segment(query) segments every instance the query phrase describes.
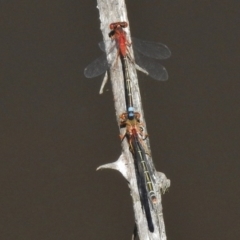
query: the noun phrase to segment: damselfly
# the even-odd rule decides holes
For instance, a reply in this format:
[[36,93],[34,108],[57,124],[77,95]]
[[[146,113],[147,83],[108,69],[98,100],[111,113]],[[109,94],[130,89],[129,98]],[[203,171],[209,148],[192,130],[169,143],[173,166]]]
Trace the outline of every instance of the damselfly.
[[131,39],[131,44],[127,37],[126,32],[122,29],[127,27],[129,25],[125,22],[119,22],[110,24],[111,31],[109,34],[112,40],[106,45],[102,42],[99,43],[99,48],[105,52],[105,53],[90,64],[85,68],[84,73],[87,78],[91,78],[96,77],[106,72],[109,68],[114,66],[114,59],[109,64],[107,60],[107,55],[115,49],[117,49],[117,56],[121,56],[119,57],[122,58],[128,57],[130,59],[134,59],[130,56],[128,48],[132,45],[133,47],[134,57],[135,61],[130,61],[135,65],[137,70],[143,69],[145,73],[146,73],[154,79],[164,81],[168,79],[168,74],[165,68],[157,61],[162,59],[166,59],[170,57],[171,53],[169,49],[166,45],[160,43],[152,42],[141,40],[134,38]]
[[134,111],[133,107],[129,107],[128,112],[120,115],[120,128],[126,127],[126,131],[124,135],[120,136],[122,141],[126,137],[128,141],[130,150],[133,156],[137,182],[140,199],[143,209],[144,209],[148,225],[149,231],[152,232],[154,231],[154,228],[152,220],[150,207],[149,202],[150,199],[151,205],[156,202],[156,196],[154,190],[152,181],[147,165],[147,161],[146,156],[147,152],[146,147],[143,142],[147,137],[147,135],[144,131],[143,125],[140,121],[140,114]]

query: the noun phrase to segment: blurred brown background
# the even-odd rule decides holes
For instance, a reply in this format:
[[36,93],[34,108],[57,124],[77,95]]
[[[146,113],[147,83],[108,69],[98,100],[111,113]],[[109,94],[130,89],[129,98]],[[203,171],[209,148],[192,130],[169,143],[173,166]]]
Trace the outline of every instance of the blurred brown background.
[[[126,182],[117,171],[94,171],[99,165],[117,160],[121,150],[110,82],[103,96],[98,95],[102,77],[94,79],[86,79],[83,74],[84,67],[101,54],[96,43],[102,40],[98,11],[94,0],[53,0],[49,1],[43,0],[0,0],[0,54],[1,58],[0,71],[0,240],[29,240],[130,239],[134,222],[131,197]],[[153,80],[143,74],[139,74],[142,97],[155,165],[158,170],[165,173],[172,183],[169,193],[163,196],[163,210],[168,240],[215,240],[240,239],[239,181],[240,167],[239,140],[239,92],[240,88],[239,59],[239,1],[223,1],[127,0],[128,11],[132,35],[146,40],[159,41],[167,45],[172,50],[172,58],[161,63],[168,69],[169,81],[162,83]]]

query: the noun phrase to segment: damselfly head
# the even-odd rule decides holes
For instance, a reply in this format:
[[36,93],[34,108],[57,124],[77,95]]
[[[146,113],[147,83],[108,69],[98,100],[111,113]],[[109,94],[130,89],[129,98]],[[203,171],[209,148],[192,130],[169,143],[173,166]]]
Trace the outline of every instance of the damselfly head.
[[116,23],[111,23],[109,27],[112,31],[113,30],[117,28],[124,28],[128,27],[128,23],[126,22],[114,22]]

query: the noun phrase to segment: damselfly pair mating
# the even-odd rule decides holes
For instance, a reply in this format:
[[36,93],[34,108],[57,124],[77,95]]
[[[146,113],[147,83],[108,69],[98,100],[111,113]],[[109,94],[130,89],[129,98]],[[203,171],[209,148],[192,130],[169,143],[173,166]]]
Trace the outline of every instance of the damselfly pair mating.
[[[144,69],[144,72],[148,74],[154,79],[163,81],[168,79],[168,75],[166,69],[156,60],[161,59],[165,59],[171,56],[171,52],[164,44],[144,41],[138,39],[132,38],[132,42],[128,41],[126,33],[123,28],[125,28],[129,25],[125,22],[118,22],[110,24],[111,33],[110,31],[109,36],[112,40],[109,49],[105,50],[105,45],[102,43],[99,44],[100,48],[106,53],[86,67],[84,72],[85,76],[89,78],[95,77],[105,72],[117,62],[107,63],[107,56],[116,46],[117,50],[117,59],[119,55],[121,61],[124,79],[126,106],[127,111],[120,115],[120,127],[126,129],[125,134],[121,138],[122,142],[126,138],[128,142],[130,150],[133,156],[136,175],[137,183],[141,204],[146,216],[149,231],[153,233],[154,229],[151,214],[151,209],[157,200],[153,185],[153,181],[150,173],[150,169],[147,158],[149,152],[144,141],[147,137],[140,119],[140,114],[134,111],[131,82],[129,71],[129,64],[133,64],[138,69]],[[129,49],[133,45],[134,59],[130,56]]]

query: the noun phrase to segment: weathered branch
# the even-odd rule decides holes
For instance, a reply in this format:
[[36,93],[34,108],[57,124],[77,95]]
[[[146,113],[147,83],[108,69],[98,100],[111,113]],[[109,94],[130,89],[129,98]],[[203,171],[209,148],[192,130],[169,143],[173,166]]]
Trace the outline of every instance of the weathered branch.
[[[128,143],[124,140],[122,144],[122,154],[116,162],[100,166],[98,169],[108,168],[120,171],[124,177],[128,180],[132,198],[136,222],[138,231],[139,239],[144,240],[166,240],[165,228],[162,211],[161,194],[165,192],[170,185],[170,180],[168,180],[164,174],[156,171],[151,158],[148,154],[147,159],[150,163],[151,169],[151,173],[154,179],[154,189],[156,193],[157,202],[151,212],[152,217],[155,229],[153,233],[149,232],[148,229],[145,216],[140,202],[132,155],[130,152]],[[110,23],[122,21],[128,22],[126,6],[124,0],[97,0],[100,16],[101,28],[104,42],[107,45],[109,38],[108,34],[110,30],[109,27]],[[121,64],[118,60],[118,64],[114,64],[109,71],[112,85],[117,122],[119,123],[119,115],[126,111],[126,107],[124,91],[124,82]],[[132,82],[134,109],[141,114],[141,120],[146,126],[143,111],[135,65],[130,64],[129,69],[129,74]],[[114,51],[107,55],[108,61],[111,62],[116,58],[116,52]],[[130,29],[129,27],[125,29],[130,41]],[[150,150],[149,140],[146,140],[146,143]],[[122,135],[124,130],[125,129],[119,129]],[[131,56],[133,56],[132,50],[130,49]]]

